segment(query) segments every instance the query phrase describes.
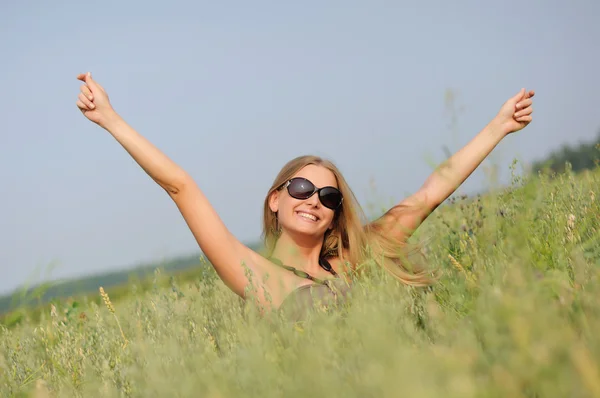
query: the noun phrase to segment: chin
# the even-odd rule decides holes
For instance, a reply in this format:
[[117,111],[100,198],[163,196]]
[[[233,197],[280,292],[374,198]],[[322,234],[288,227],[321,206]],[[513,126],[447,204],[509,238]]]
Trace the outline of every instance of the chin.
[[296,234],[303,235],[310,237],[323,237],[327,229],[327,228],[321,225],[308,225],[305,223],[300,223],[296,222],[289,226],[290,231]]

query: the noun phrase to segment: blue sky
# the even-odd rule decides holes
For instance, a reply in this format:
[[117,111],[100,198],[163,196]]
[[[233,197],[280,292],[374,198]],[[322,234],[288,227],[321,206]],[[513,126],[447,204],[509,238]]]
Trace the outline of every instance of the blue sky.
[[[242,241],[259,239],[262,200],[275,175],[287,160],[300,154],[315,153],[336,161],[366,209],[371,202],[391,203],[416,190],[432,170],[428,160],[442,161],[444,146],[457,151],[494,116],[504,101],[523,87],[536,90],[533,124],[502,142],[485,164],[497,164],[506,183],[513,157],[527,164],[564,144],[593,139],[600,128],[600,81],[597,77],[600,3],[596,1],[502,1],[345,2],[137,1],[100,3],[23,1],[0,5],[0,120],[0,177],[4,185],[0,199],[0,292],[6,292],[25,282],[39,279],[38,271],[55,265],[50,278],[71,277],[120,268],[199,250],[172,201],[106,132],[84,118],[75,106],[80,83],[75,75],[89,70],[107,90],[114,107],[132,125],[193,175],[229,228]],[[446,91],[455,90],[457,105],[463,108],[453,129],[445,105]],[[488,186],[483,166],[461,188],[469,193]]]

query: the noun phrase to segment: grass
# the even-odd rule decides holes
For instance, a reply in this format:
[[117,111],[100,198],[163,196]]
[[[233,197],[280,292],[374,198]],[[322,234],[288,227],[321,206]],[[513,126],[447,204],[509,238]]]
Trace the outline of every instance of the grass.
[[[69,314],[83,303],[87,304],[94,302],[98,303],[102,302],[102,297],[98,295],[98,284],[109,283],[112,300],[130,297],[131,289],[135,284],[136,291],[141,292],[159,287],[169,288],[175,279],[183,282],[202,278],[206,271],[205,267],[211,267],[209,263],[201,264],[197,256],[195,265],[190,262],[186,269],[180,270],[164,267],[154,268],[153,274],[147,275],[145,271],[140,275],[132,274],[127,282],[113,283],[114,278],[108,277],[104,273],[99,277],[92,292],[89,288],[91,276],[83,278],[84,283],[78,283],[82,280],[71,280],[60,283],[45,283],[33,289],[22,289],[16,294],[3,297],[5,303],[9,300],[16,302],[9,311],[0,313],[0,324],[10,328],[20,323],[26,318],[30,321],[38,322],[43,312],[49,312],[53,305],[62,305]],[[64,290],[56,287],[61,285],[68,286]],[[54,287],[54,291],[50,295],[46,293]],[[41,298],[45,292],[50,298]],[[122,275],[128,272],[122,270]]]
[[0,391],[2,396],[152,397],[156,396],[243,397],[339,396],[348,397],[600,397],[600,169],[575,176],[568,172],[553,178],[543,176],[525,181],[516,177],[510,189],[483,197],[453,199],[431,216],[418,233],[428,238],[427,255],[432,265],[443,270],[442,278],[432,291],[406,288],[376,268],[356,286],[349,306],[330,313],[317,313],[304,325],[289,324],[275,316],[260,320],[252,306],[244,305],[211,271],[200,277],[142,290],[133,284],[128,295],[115,302],[108,288],[94,301],[74,307],[56,302],[33,321],[25,317],[17,326],[0,329]]

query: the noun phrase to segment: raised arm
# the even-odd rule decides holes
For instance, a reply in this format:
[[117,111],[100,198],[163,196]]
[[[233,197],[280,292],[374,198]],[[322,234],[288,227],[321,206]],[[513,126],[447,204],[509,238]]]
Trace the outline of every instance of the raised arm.
[[166,191],[176,204],[202,250],[214,267],[224,283],[242,297],[247,281],[240,263],[253,257],[253,252],[234,237],[225,226],[203,193],[188,174],[124,121],[112,108],[105,90],[91,78],[91,74],[82,75],[77,78],[85,83],[81,88],[77,103],[78,107],[87,118],[109,132],[122,146],[152,179]]
[[405,199],[389,210],[379,219],[374,222],[387,233],[395,236],[400,239],[407,239],[431,213],[457,189],[472,173],[506,135],[522,129],[528,125],[531,121],[533,91],[526,92],[523,88],[518,94],[506,101],[494,119],[468,143],[433,172],[416,193]]

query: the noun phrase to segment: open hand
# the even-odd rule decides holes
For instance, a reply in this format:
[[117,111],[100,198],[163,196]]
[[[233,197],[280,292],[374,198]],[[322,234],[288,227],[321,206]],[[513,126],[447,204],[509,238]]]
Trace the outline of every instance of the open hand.
[[83,81],[84,83],[81,87],[77,102],[77,106],[86,118],[102,127],[105,127],[107,122],[114,117],[115,113],[109,101],[108,96],[103,87],[92,79],[91,73],[77,75],[77,79]]
[[533,101],[532,98],[535,94],[534,90],[527,91],[523,88],[514,96],[504,103],[504,104],[495,118],[494,117],[494,122],[501,130],[506,135],[520,130],[527,126],[532,120],[532,116],[531,115],[533,111],[532,105]]

